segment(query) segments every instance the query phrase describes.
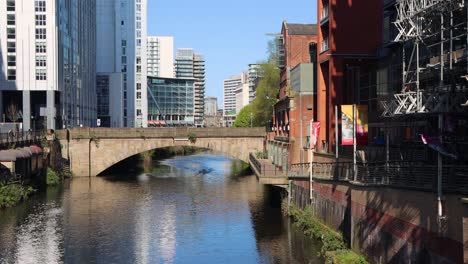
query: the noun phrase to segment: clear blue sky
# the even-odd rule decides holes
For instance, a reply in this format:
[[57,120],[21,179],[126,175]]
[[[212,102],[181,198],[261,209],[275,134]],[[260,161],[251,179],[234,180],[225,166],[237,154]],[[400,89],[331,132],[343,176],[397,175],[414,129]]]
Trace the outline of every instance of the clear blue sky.
[[148,36],[174,36],[174,51],[178,48],[194,48],[196,52],[204,54],[206,62],[206,96],[214,96],[218,97],[219,108],[222,108],[223,80],[232,75],[238,74],[243,71],[248,69],[248,64],[257,62],[266,59],[267,43],[271,38],[264,34],[269,33],[278,33],[281,29],[282,21],[285,20],[290,23],[316,23],[316,0],[239,0],[235,1],[217,0],[148,0]]

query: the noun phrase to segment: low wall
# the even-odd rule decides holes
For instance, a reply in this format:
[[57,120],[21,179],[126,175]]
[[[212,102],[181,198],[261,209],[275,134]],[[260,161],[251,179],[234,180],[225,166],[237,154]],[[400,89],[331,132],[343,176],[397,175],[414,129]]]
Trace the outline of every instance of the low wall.
[[[443,223],[441,235],[438,230],[436,193],[408,190],[403,190],[385,187],[368,187],[356,186],[348,183],[316,180],[313,185],[314,209],[314,214],[328,225],[342,232],[345,239],[354,250],[366,255],[372,263],[466,263],[468,244],[468,207],[460,195],[450,194],[445,196],[445,211],[446,219]],[[309,181],[294,181],[291,190],[292,203],[302,208],[309,204]]]

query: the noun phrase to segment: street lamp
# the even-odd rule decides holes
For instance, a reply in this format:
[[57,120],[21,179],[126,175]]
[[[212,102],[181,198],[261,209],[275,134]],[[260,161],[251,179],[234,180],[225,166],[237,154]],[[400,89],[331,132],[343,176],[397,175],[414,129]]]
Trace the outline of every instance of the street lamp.
[[252,127],[253,114],[254,113],[250,112],[250,127]]

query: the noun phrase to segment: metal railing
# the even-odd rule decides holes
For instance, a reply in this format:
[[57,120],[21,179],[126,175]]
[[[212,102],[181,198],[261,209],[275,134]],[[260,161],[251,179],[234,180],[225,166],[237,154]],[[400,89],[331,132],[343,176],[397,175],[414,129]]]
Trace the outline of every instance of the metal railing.
[[[389,162],[357,163],[356,169],[357,169],[355,178],[353,162],[313,163],[313,176],[316,179],[348,181],[361,184],[372,185],[391,186],[407,188],[413,188],[433,191],[437,189],[437,165],[420,162],[390,161]],[[442,172],[442,183],[444,191],[463,193],[468,193],[468,165],[444,165]],[[287,174],[289,178],[295,178],[299,177],[304,178],[309,177],[310,169],[310,163],[301,163],[297,164],[293,164]]]
[[253,153],[249,153],[249,159],[257,172],[258,172],[258,176],[269,177],[284,177],[287,175],[283,172],[284,171],[279,169],[275,166],[266,162],[261,162],[257,159]]
[[41,140],[45,138],[45,133],[43,130],[39,130],[33,131],[32,130],[26,131],[17,131],[11,130],[8,132],[4,133],[0,133],[0,145],[2,146],[14,144],[26,145],[27,144],[32,144],[40,142]]

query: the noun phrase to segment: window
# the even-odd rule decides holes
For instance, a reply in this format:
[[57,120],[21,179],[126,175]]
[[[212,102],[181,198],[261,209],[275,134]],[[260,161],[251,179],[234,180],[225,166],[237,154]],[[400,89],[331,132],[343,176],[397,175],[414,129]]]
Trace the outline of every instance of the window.
[[141,39],[137,39],[137,46],[141,46]]
[[15,0],[7,0],[7,11],[15,11]]
[[45,26],[46,24],[46,15],[42,14],[38,14],[40,15],[35,15],[36,22],[36,26]]
[[321,44],[321,52],[323,52],[329,49],[329,42],[328,37],[326,38],[324,38]]
[[126,45],[126,40],[122,40],[121,43],[122,41],[122,46],[125,47]]
[[141,92],[137,92],[136,95],[137,95],[137,99],[141,99]]
[[136,60],[136,64],[141,64],[141,57],[137,57]]
[[141,29],[141,22],[138,22],[137,20],[136,25],[136,29]]
[[136,85],[137,89],[136,87],[137,92],[139,90],[141,90],[141,83],[137,83]]
[[136,4],[136,8],[137,12],[141,12],[141,4]]
[[36,53],[46,53],[46,43],[44,42],[36,42]]
[[121,20],[121,25],[124,25],[124,20]]
[[124,92],[124,99],[127,99],[127,92]]
[[141,109],[137,109],[137,116],[141,116],[142,114],[142,113]]
[[137,65],[136,70],[136,72],[141,73],[141,66],[139,65]]
[[14,56],[11,55],[9,56],[7,56],[7,65],[10,66],[14,66],[12,67],[16,66],[16,56],[12,55]]
[[122,47],[122,55],[126,55],[126,48],[124,47]]
[[121,58],[122,60],[122,64],[126,64],[127,63],[126,56],[122,56]]
[[46,56],[42,55],[38,55],[37,57],[36,55],[36,67],[46,67]]
[[36,69],[36,80],[46,80],[46,69]]
[[16,37],[16,29],[14,28],[7,28],[7,39],[15,39]]
[[7,52],[10,53],[15,53],[16,51],[16,42],[7,42]]
[[16,80],[16,70],[14,69],[8,69],[7,74],[8,76],[8,80]]
[[35,11],[38,12],[45,12],[46,10],[46,1],[44,0],[36,0],[35,3]]
[[44,28],[36,28],[36,39],[46,39],[46,29]]
[[15,14],[8,14],[7,17],[7,25],[14,25],[16,24],[15,19]]

